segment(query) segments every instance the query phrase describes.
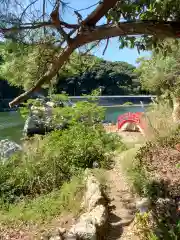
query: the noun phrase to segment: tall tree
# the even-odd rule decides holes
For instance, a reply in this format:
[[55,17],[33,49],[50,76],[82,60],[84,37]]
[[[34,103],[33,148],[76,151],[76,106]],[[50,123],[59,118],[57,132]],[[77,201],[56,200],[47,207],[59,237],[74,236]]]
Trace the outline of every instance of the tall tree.
[[[10,103],[10,107],[22,101],[32,92],[40,88],[42,84],[51,80],[57,74],[59,70],[68,60],[74,50],[86,44],[93,43],[91,48],[98,44],[103,39],[107,39],[106,50],[109,38],[120,36],[121,47],[128,45],[142,49],[149,48],[152,44],[156,44],[157,39],[163,39],[167,37],[171,37],[176,38],[180,32],[180,7],[179,0],[119,0],[103,0],[99,2],[94,10],[83,20],[79,10],[73,10],[77,17],[77,22],[71,23],[63,21],[62,14],[62,9],[65,4],[62,0],[50,1],[43,0],[42,8],[40,8],[41,4],[36,0],[30,0],[23,3],[19,0],[14,5],[14,0],[1,0],[0,10],[1,32],[4,37],[16,39],[16,41],[23,41],[29,44],[44,44],[41,35],[49,36],[54,35],[57,43],[52,45],[61,47],[61,51],[57,51],[53,56],[50,63],[46,65],[46,72],[42,74],[26,92],[15,99]],[[46,7],[46,2],[50,2],[52,6],[51,12]],[[97,24],[105,16],[105,24]],[[32,11],[33,8],[37,11]]]
[[143,59],[143,58],[139,60],[140,65],[137,69],[137,72],[139,75],[142,86],[145,90],[152,91],[158,96],[162,99],[166,99],[170,100],[170,103],[174,106],[173,117],[175,121],[179,121],[180,119],[180,61],[180,43],[170,39],[161,43],[161,47],[157,48],[153,50],[152,55],[150,59]]

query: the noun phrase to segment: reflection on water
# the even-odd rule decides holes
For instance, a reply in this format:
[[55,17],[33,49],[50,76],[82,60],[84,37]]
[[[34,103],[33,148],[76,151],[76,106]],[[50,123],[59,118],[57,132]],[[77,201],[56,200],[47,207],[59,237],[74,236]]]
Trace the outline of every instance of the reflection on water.
[[[21,117],[19,112],[11,111],[13,112],[0,112],[0,139],[4,139],[7,138],[11,140],[13,140],[17,142],[20,142],[20,138],[22,137],[22,131],[24,123],[24,119]],[[124,106],[120,105],[122,106],[114,106],[106,107],[106,109],[105,120],[111,122],[115,123],[117,121],[117,117],[121,114],[123,114],[127,112],[142,112],[143,110],[141,106]]]

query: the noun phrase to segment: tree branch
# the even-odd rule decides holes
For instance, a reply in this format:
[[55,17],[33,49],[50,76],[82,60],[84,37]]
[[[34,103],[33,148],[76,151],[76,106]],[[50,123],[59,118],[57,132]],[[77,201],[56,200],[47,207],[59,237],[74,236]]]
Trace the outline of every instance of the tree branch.
[[[19,32],[24,30],[35,29],[36,29],[47,26],[48,27],[55,27],[53,23],[49,21],[50,22],[46,22],[36,23],[34,25],[30,23],[26,23],[21,25],[22,26],[17,27],[5,28],[0,28],[0,31],[4,33],[13,32]],[[60,20],[60,25],[66,28],[71,29],[78,29],[79,25],[77,24],[71,24],[61,21]]]
[[83,53],[82,52],[81,56],[85,56],[86,55],[92,50],[99,45],[100,41],[100,40],[96,42],[95,42],[92,46]]
[[20,20],[21,22],[22,20],[22,19],[27,10],[31,5],[35,4],[38,0],[35,0],[29,4],[24,10],[21,15]]
[[96,24],[109,10],[110,9],[115,6],[115,4],[119,1],[117,0],[102,0],[100,3],[92,13],[84,20],[82,22],[83,25],[91,26],[95,26]]
[[70,38],[68,34],[66,32],[61,25],[59,16],[60,14],[59,15],[60,7],[60,0],[56,0],[56,3],[54,9],[51,13],[50,15],[51,17],[51,21],[61,35],[64,39],[65,41],[66,39],[67,43],[69,43],[71,39]]
[[[46,0],[43,0],[43,22],[45,22],[45,10],[46,4]],[[46,29],[44,25],[44,36],[46,33]]]
[[134,35],[153,35],[157,37],[162,39],[167,37],[171,37],[175,38],[180,29],[178,22],[164,22],[144,21],[138,21],[134,22],[124,22],[117,24],[111,24],[104,25],[97,27],[92,31],[83,31],[78,34],[67,47],[62,53],[58,55],[53,64],[50,70],[42,77],[38,81],[33,87],[26,92],[15,99],[10,103],[10,107],[19,103],[25,99],[34,91],[38,90],[45,82],[49,81],[53,78],[68,59],[71,54],[75,49],[88,43],[96,41],[113,37],[121,36]]
[[75,44],[71,44],[71,46],[67,46],[62,53],[59,54],[56,58],[48,72],[37,81],[37,83],[27,91],[19,96],[9,103],[10,108],[13,106],[18,104],[23,101],[27,99],[32,92],[39,90],[39,89],[45,82],[49,82],[57,73],[60,68],[65,64],[69,57],[72,53],[77,47]]
[[117,25],[118,24],[109,24],[103,25],[96,27],[93,31],[85,32],[84,32],[75,38],[74,37],[74,41],[78,41],[79,46],[95,41],[119,36],[130,36],[147,35],[156,36],[159,38],[163,39],[169,37],[173,37],[174,39],[177,35],[178,31],[180,31],[180,24],[175,22],[159,22],[155,24],[154,25],[154,21],[137,21],[131,22],[122,22]]
[[53,27],[53,24],[50,22],[46,22],[42,23],[38,23],[33,25],[34,24],[28,24],[22,25],[18,27],[6,28],[0,28],[0,31],[4,33],[13,32],[19,32],[25,30],[33,29],[37,29],[45,26]]
[[104,50],[103,51],[103,55],[104,55],[107,49],[109,42],[109,38],[107,38],[106,44]]

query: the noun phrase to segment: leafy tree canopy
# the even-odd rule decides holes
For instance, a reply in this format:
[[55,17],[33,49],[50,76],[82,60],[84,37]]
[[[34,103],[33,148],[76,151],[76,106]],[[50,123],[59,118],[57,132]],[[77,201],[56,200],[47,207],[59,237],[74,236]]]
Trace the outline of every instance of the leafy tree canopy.
[[[113,62],[105,61],[97,57],[90,55],[85,55],[75,52],[71,56],[69,62],[60,70],[55,78],[51,82],[52,84],[50,89],[54,91],[54,87],[57,88],[56,92],[58,93],[64,91],[70,95],[90,94],[94,89],[101,88],[102,90],[101,94],[107,95],[124,94],[140,94],[140,85],[136,75],[134,72],[135,67],[125,62]],[[51,61],[54,53],[52,49],[42,46],[27,46],[24,49],[24,45],[16,42],[8,41],[6,43],[1,45],[2,58],[3,62],[0,67],[0,72],[2,79],[7,79],[11,85],[24,88],[25,90],[32,86],[39,75],[41,75],[44,70],[46,71],[45,64]]]
[[[11,106],[23,100],[32,92],[37,90],[45,83],[53,79],[68,60],[75,49],[87,45],[89,49],[99,44],[102,39],[107,39],[105,51],[108,45],[109,38],[114,37],[119,37],[120,43],[120,47],[128,46],[133,47],[137,47],[139,50],[150,49],[152,45],[156,46],[157,41],[169,37],[175,38],[179,36],[180,30],[179,18],[180,14],[180,6],[178,0],[113,0],[103,0],[92,6],[86,6],[89,13],[87,17],[83,18],[80,10],[74,8],[60,0],[43,0],[27,1],[23,3],[19,0],[14,5],[14,0],[1,0],[0,14],[1,32],[4,37],[34,45],[38,48],[42,44],[47,47],[47,42],[42,39],[48,39],[49,45],[58,46],[60,50],[54,53],[51,61],[45,64],[40,71],[35,70],[38,74],[38,80],[34,80],[34,84],[27,85],[28,89],[25,93],[17,98],[10,104]],[[69,13],[77,15],[77,21],[70,23],[63,20],[63,11],[64,7],[69,8]],[[102,24],[98,21],[102,18]],[[43,53],[47,51],[45,49]]]
[[77,75],[62,79],[61,76],[57,85],[57,92],[64,91],[70,95],[74,95],[89,94],[95,89],[101,89],[101,95],[117,95],[140,94],[141,90],[139,81],[135,73],[134,74],[135,67],[125,62],[118,62],[100,61],[99,63],[97,62],[92,68]]
[[[1,51],[2,63],[0,66],[0,75],[2,79],[7,79],[10,84],[17,87],[21,87],[26,90],[31,87],[32,87],[39,77],[46,73],[51,64],[53,64],[53,59],[56,53],[62,51],[61,49],[57,48],[52,48],[51,46],[43,45],[26,45],[22,43],[19,43],[15,41],[8,40],[3,44],[1,44]],[[71,56],[67,64],[61,69],[59,71],[55,77],[51,81],[52,84],[54,84],[59,76],[62,78],[67,78],[73,76],[79,75],[92,68],[93,65],[101,61],[99,58],[91,56],[78,54],[76,51]],[[46,83],[43,87],[47,87]]]
[[[162,95],[165,97],[172,98],[173,96],[178,97],[180,96],[180,71],[179,73],[180,65],[180,52],[179,48],[180,44],[178,41],[178,43],[171,40],[167,40],[162,43],[163,48],[157,49],[153,53],[150,59],[143,59],[145,58],[139,59],[140,66],[137,69],[137,73],[139,74],[140,80],[144,89],[155,92],[158,96]],[[168,54],[166,54],[167,48],[169,49]],[[169,46],[171,46],[170,50]]]

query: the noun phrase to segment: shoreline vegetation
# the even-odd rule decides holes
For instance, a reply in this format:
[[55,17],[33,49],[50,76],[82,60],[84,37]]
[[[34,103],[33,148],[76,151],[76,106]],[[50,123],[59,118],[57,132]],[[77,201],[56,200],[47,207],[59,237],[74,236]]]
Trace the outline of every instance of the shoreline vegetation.
[[[120,107],[131,106],[137,107],[141,106],[140,102],[142,101],[144,105],[144,106],[148,106],[148,104],[152,102],[151,98],[156,96],[152,95],[144,95],[130,96],[132,95],[126,96],[120,95],[118,96],[75,96],[69,96],[69,100],[73,103],[71,104],[76,104],[77,101],[84,101],[90,99],[90,101],[97,102],[99,106],[106,107],[104,108],[115,107]],[[17,111],[19,107],[9,108],[9,102],[13,99],[9,99],[3,100],[2,98],[0,105],[0,112],[1,112]]]

